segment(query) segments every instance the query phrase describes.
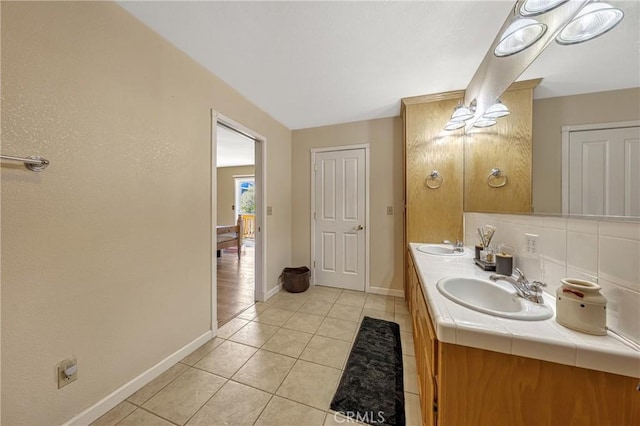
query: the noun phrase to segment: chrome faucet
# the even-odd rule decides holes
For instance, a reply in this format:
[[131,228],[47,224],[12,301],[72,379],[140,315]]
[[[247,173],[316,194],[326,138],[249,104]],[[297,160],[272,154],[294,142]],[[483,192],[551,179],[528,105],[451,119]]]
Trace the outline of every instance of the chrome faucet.
[[462,241],[456,239],[456,242],[454,243],[448,240],[443,240],[442,243],[444,244],[448,244],[452,246],[452,250],[455,252],[464,252],[464,245]]
[[493,282],[500,280],[507,281],[515,288],[518,295],[519,296],[529,301],[540,304],[544,304],[544,300],[542,296],[542,288],[547,286],[545,283],[537,281],[530,283],[523,272],[519,268],[515,268],[515,272],[513,276],[508,276],[500,274],[494,274],[489,277]]

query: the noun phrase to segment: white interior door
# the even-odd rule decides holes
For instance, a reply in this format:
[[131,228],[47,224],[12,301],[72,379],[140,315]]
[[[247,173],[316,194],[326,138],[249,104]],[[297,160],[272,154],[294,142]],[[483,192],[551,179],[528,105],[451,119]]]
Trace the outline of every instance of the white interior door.
[[569,214],[632,216],[640,216],[640,127],[622,128],[571,132],[569,138]]
[[319,152],[315,154],[314,175],[315,200],[314,204],[315,236],[315,266],[314,275],[316,284],[362,291],[365,290],[365,159],[365,149],[352,149],[348,150]]

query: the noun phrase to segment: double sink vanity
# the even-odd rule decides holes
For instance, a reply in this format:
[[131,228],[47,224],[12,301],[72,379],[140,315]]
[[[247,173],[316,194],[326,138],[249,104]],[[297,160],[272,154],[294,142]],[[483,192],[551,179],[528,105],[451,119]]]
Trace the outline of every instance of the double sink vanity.
[[509,282],[481,269],[473,263],[473,253],[468,248],[458,251],[444,245],[410,243],[405,293],[412,317],[424,425],[533,425],[572,424],[623,425],[640,424],[640,351],[612,335],[594,336],[567,329],[555,321],[555,297],[540,292],[541,304],[518,295],[517,282]]

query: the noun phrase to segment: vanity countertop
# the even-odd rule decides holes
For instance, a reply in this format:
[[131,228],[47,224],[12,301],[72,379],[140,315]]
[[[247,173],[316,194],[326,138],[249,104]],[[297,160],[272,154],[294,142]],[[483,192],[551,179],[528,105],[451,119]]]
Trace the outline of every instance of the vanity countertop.
[[[419,243],[410,243],[410,249],[434,323],[437,338],[442,342],[455,344],[515,355],[637,378],[640,378],[640,352],[625,343],[614,335],[596,336],[581,333],[564,327],[556,322],[555,317],[542,321],[527,321],[507,319],[485,314],[462,306],[448,299],[438,291],[436,284],[440,279],[449,276],[461,276],[487,279],[493,272],[484,271],[474,264],[472,251],[466,248],[464,256],[442,256],[426,254],[417,250]],[[545,303],[555,309],[555,298],[544,292]],[[514,290],[508,283],[497,281],[498,284],[510,290]]]

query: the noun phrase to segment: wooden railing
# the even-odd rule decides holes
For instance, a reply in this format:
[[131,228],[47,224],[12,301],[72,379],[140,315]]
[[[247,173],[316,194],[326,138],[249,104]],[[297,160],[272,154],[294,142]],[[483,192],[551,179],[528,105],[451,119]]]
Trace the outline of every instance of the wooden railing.
[[243,230],[243,239],[247,238],[251,238],[251,239],[255,238],[255,214],[242,214]]

